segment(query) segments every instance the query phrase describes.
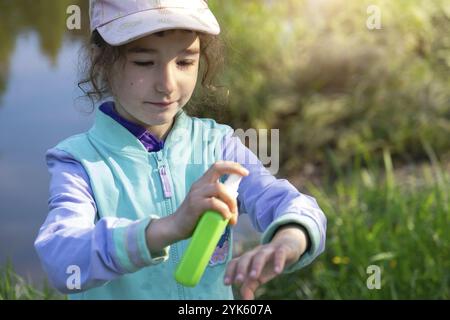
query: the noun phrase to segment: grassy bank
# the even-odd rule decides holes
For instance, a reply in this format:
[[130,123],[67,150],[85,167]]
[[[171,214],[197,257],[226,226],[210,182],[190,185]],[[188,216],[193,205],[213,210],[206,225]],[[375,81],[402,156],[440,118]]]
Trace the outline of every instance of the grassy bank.
[[[413,169],[412,173],[394,172],[391,163],[389,154],[385,152],[385,166],[384,170],[356,168],[351,174],[344,174],[332,185],[326,188],[309,187],[327,215],[328,223],[326,251],[311,266],[290,275],[285,275],[269,284],[259,292],[259,297],[269,299],[450,299],[450,232],[450,182],[449,173],[436,164]],[[367,267],[371,265],[379,266],[381,271],[381,288],[373,290],[367,288]]]

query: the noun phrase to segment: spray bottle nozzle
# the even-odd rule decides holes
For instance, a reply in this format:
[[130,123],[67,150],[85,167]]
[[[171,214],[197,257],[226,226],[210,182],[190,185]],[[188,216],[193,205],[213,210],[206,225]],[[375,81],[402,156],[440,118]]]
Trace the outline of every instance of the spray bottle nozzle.
[[238,194],[238,190],[240,182],[241,182],[242,176],[241,176],[237,174],[230,174],[227,179],[224,183],[225,186],[232,196],[236,197],[237,199]]

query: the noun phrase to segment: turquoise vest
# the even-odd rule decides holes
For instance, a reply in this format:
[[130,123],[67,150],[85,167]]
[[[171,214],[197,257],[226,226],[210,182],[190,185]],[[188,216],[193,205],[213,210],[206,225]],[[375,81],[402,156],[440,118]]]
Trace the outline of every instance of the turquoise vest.
[[[98,219],[111,216],[137,220],[153,215],[163,217],[172,214],[182,203],[194,182],[199,179],[214,162],[222,159],[222,138],[231,131],[231,127],[217,123],[211,119],[190,117],[182,109],[177,113],[174,124],[165,141],[164,148],[157,152],[148,152],[137,138],[121,125],[97,108],[94,125],[88,132],[72,136],[58,144],[56,148],[67,152],[80,162],[88,174],[93,194],[98,210]],[[228,256],[225,262],[213,266],[209,264],[199,284],[193,288],[184,287],[176,282],[173,275],[178,263],[187,247],[189,239],[171,245],[168,260],[158,264],[145,267],[133,273],[128,273],[101,286],[77,294],[69,295],[73,299],[233,299],[231,287],[223,285],[226,264],[232,257],[232,231],[230,234]],[[172,195],[165,193],[160,173],[162,168],[166,172],[170,185],[165,187],[171,189]]]

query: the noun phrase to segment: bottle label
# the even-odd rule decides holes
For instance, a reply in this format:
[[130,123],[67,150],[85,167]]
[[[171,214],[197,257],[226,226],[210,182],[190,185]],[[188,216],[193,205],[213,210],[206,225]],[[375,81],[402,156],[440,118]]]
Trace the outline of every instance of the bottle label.
[[231,227],[227,226],[218,243],[213,253],[209,262],[209,266],[214,266],[216,265],[225,263],[227,261],[230,245],[230,228]]

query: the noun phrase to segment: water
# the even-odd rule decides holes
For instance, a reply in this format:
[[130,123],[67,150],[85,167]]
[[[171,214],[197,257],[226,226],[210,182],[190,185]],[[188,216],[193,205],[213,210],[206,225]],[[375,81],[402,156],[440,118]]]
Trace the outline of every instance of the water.
[[54,66],[39,50],[38,36],[31,32],[20,36],[16,40],[16,48],[10,62],[6,93],[1,97],[0,112],[0,264],[10,257],[18,272],[23,275],[29,275],[33,278],[41,277],[42,271],[33,248],[33,242],[47,214],[48,185],[49,179],[44,157],[45,151],[67,136],[86,130],[92,125],[93,115],[86,115],[76,109],[75,103],[81,104],[76,98],[82,91],[77,92],[75,68],[79,46],[78,42],[68,42],[63,45]]

